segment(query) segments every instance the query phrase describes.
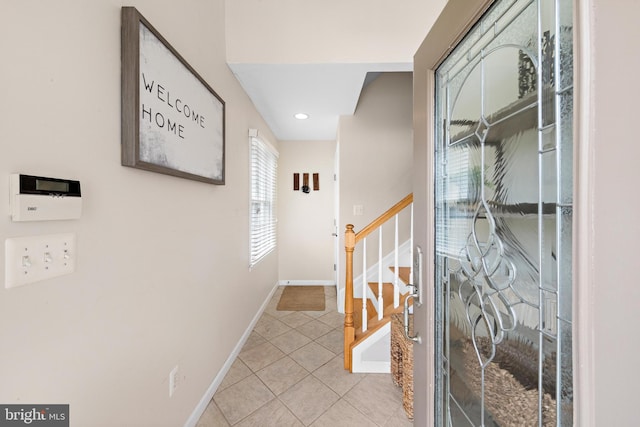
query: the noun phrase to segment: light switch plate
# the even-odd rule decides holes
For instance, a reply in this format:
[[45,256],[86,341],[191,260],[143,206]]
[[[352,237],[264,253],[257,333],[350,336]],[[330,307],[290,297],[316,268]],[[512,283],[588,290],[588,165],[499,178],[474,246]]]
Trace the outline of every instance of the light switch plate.
[[77,257],[76,248],[76,233],[64,233],[60,234],[9,238],[5,239],[5,288],[12,288],[72,273],[75,271]]

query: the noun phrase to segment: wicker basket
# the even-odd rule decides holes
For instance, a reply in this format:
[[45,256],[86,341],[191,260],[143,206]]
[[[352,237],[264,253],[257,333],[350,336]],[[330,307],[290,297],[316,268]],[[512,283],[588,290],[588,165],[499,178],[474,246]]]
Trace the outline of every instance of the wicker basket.
[[[489,363],[482,374],[480,365],[472,343],[470,339],[456,341],[456,351],[461,357],[460,361],[464,379],[459,376],[455,369],[450,373],[453,387],[457,388],[459,395],[464,388],[469,394],[468,399],[472,401],[480,399],[483,391],[482,376],[484,376],[484,402],[486,410],[496,424],[506,427],[518,427],[531,424],[534,420],[538,419],[539,394],[537,389],[523,385],[512,372],[501,367],[497,360]],[[555,401],[549,393],[543,393],[542,406],[542,426],[549,427],[556,425],[556,412]],[[495,358],[506,364],[507,360],[500,360],[506,355],[497,353]],[[481,345],[488,345],[486,339],[480,338]],[[513,346],[517,344],[507,342],[505,346]],[[519,377],[523,377],[523,373],[516,373]],[[502,343],[503,348],[506,343]]]
[[[413,420],[413,342],[404,337],[403,314],[393,314],[391,317],[391,368],[392,378],[395,385],[402,387],[403,393],[403,407],[408,418]],[[412,317],[410,317],[410,327],[412,330]]]

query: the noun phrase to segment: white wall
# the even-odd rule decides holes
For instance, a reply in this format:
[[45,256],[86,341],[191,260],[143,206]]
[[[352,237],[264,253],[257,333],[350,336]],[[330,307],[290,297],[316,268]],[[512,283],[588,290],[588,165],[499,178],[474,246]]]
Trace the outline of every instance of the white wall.
[[[334,162],[336,145],[335,141],[281,141],[279,146],[280,154],[278,168],[278,233],[279,259],[279,277],[281,281],[334,281],[333,265],[334,261],[334,198]],[[301,191],[303,183],[303,173],[309,173],[309,185],[311,190],[307,195]],[[300,190],[293,191],[293,173],[300,173]],[[319,173],[319,191],[313,191],[313,173]]]
[[588,140],[588,164],[582,164],[578,173],[587,173],[590,198],[586,207],[593,222],[583,235],[590,246],[585,260],[591,280],[580,282],[578,293],[590,295],[590,302],[576,307],[577,314],[590,313],[589,324],[583,324],[583,334],[592,338],[590,349],[593,365],[593,384],[586,383],[584,392],[593,395],[593,426],[637,424],[637,386],[640,382],[639,370],[635,368],[640,350],[637,326],[640,322],[640,288],[637,284],[638,244],[640,240],[640,227],[637,217],[640,210],[640,200],[637,196],[637,185],[640,181],[640,171],[637,165],[640,149],[632,128],[638,120],[637,102],[640,97],[636,71],[640,66],[640,57],[624,53],[637,51],[637,42],[640,38],[640,30],[636,17],[640,15],[640,3],[632,0],[585,0],[580,2],[581,11],[589,21],[591,33],[586,53],[583,58],[590,74],[584,74],[585,84],[591,91],[590,103],[583,106],[590,116],[584,124],[589,133],[582,135],[581,141]]
[[[226,66],[224,0],[166,2],[129,0],[161,33],[226,101],[226,185],[219,187],[120,166],[120,7],[124,4],[118,0],[67,0],[62,2],[26,1],[4,3],[0,19],[0,41],[2,49],[0,121],[0,192],[7,194],[8,175],[15,172],[78,179],[82,184],[84,211],[80,220],[25,223],[12,223],[7,215],[0,218],[0,238],[65,232],[77,233],[78,262],[75,274],[0,292],[0,403],[70,403],[72,426],[182,426],[211,383],[277,280],[277,252],[270,255],[249,273],[248,266],[248,128],[257,128],[275,140]],[[180,384],[172,399],[168,395],[168,375],[179,364]],[[0,212],[8,212],[8,197],[0,197]],[[4,262],[0,262],[0,277],[4,276]]]
[[[339,177],[340,187],[340,222],[338,232],[340,239],[340,271],[344,273],[344,233],[346,224],[352,224],[357,232],[406,196],[412,192],[412,173],[412,73],[383,73],[363,90],[355,115],[341,117],[339,127],[340,167]],[[354,215],[354,205],[363,205],[363,215]],[[360,275],[362,263],[354,263],[354,276]],[[339,277],[339,283],[344,287],[344,277]],[[377,249],[373,249],[371,253],[377,255]],[[392,238],[392,234],[386,233],[387,238]]]
[[[259,0],[227,0],[227,22],[234,23],[227,28],[228,46],[228,60],[232,63],[261,63],[265,64],[282,63],[302,64],[309,63],[392,63],[396,62],[409,63],[417,48],[446,2],[442,0],[433,1],[411,0],[392,2],[381,0],[335,0],[315,1],[281,0],[277,2],[278,7],[274,7],[274,2]],[[246,36],[255,33],[255,38]]]

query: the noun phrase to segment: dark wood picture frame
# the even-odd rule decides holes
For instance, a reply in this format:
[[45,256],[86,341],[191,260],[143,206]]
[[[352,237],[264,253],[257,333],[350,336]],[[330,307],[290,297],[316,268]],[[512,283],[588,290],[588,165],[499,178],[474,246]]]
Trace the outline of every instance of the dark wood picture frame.
[[133,7],[122,7],[121,22],[122,87],[121,91],[122,165],[203,182],[220,185],[225,184],[225,102],[148,21]]

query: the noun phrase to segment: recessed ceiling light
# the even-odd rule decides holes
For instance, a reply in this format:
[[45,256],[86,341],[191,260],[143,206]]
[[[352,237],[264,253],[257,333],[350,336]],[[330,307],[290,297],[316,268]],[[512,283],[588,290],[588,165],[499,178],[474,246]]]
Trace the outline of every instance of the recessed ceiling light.
[[308,116],[310,115],[303,113],[298,113],[294,115],[295,118],[300,120],[304,120],[310,117]]

